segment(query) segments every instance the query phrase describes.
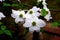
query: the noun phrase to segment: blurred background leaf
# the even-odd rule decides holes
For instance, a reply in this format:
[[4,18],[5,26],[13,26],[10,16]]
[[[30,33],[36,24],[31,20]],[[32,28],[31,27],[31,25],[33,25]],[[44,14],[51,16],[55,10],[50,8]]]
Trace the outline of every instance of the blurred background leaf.
[[7,30],[5,30],[4,33],[12,37],[11,31]]
[[3,30],[0,30],[0,35],[4,33]]
[[4,23],[0,22],[0,26],[1,25]]
[[1,28],[1,30],[6,30],[6,26],[4,25],[2,25]]
[[16,4],[12,4],[11,6],[13,7],[18,6],[20,5]]
[[52,22],[51,25],[52,29],[54,27],[58,27],[59,23],[57,22]]
[[3,6],[12,6],[8,3],[4,3],[3,1]]

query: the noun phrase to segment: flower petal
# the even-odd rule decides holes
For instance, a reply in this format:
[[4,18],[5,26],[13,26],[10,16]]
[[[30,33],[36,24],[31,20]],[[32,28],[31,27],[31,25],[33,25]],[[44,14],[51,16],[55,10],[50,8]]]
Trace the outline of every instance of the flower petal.
[[22,25],[25,27],[31,27],[32,24],[28,22],[26,22]]
[[36,12],[41,8],[38,8],[35,6],[31,9],[35,12]]
[[25,20],[21,18],[16,18],[15,21],[16,23],[23,22]]
[[49,14],[48,14],[44,17],[48,22],[51,18],[52,19],[51,15]]
[[0,14],[0,21],[1,19],[6,17],[1,11]]
[[41,13],[37,12],[33,14],[38,17],[39,15],[40,17]]
[[44,27],[46,24],[44,21],[40,19],[39,21],[38,19],[37,26],[38,27]]
[[13,10],[12,11],[11,17],[12,16],[14,18],[18,17],[19,13],[19,11]]
[[45,4],[43,8],[44,9],[47,11],[49,11],[49,10]]
[[29,27],[29,31],[32,32],[36,31],[39,32],[40,30],[40,28],[35,26],[36,27],[33,26],[31,27]]

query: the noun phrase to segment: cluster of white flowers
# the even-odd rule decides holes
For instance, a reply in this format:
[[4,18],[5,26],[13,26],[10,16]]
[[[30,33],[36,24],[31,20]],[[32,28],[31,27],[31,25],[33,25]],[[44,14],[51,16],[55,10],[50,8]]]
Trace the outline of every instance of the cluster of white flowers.
[[7,17],[1,12],[0,13],[0,20],[3,20],[1,19]]
[[[34,5],[31,9],[27,10],[13,10],[12,8],[12,12],[11,17],[13,17],[14,18],[16,23],[23,22],[24,22],[23,25],[25,28],[29,28],[30,33],[31,32],[35,32],[33,31],[39,32],[40,31],[40,27],[44,27],[46,24],[47,23],[43,20],[38,18],[40,16],[42,16],[42,14],[40,13],[42,9],[38,8],[35,6]],[[49,13],[45,16],[44,17],[48,22],[51,18],[52,19],[50,12],[46,5],[47,3],[46,4],[45,0],[38,0],[38,2],[44,1],[42,2],[43,6],[43,10],[44,9]],[[1,11],[0,13],[0,20],[5,17]],[[1,1],[3,0],[0,0]],[[28,12],[25,12],[26,11]]]
[[34,32],[35,31],[39,32],[40,31],[40,27],[44,27],[46,25],[45,21],[42,21],[44,20],[37,18],[42,14],[37,11],[41,10],[41,9],[36,7],[35,5],[34,7],[30,9],[25,13],[25,10],[20,11],[18,10],[13,10],[12,8],[12,14],[11,15],[14,19],[15,17],[15,22],[17,23],[22,22],[26,22],[22,25],[26,28],[29,28],[29,31]]

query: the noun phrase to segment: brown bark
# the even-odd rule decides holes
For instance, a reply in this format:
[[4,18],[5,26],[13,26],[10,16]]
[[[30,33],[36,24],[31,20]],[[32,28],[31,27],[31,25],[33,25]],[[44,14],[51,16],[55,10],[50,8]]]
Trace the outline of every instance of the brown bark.
[[18,36],[19,34],[20,39],[18,40],[25,40],[25,28],[24,28],[22,23],[18,23],[18,27],[20,32],[19,32]]

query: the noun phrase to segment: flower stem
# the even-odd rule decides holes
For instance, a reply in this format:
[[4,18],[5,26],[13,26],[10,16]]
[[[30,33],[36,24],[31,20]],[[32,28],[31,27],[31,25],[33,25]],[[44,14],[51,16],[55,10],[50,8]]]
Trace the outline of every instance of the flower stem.
[[39,32],[34,31],[33,34],[33,40],[39,40]]

